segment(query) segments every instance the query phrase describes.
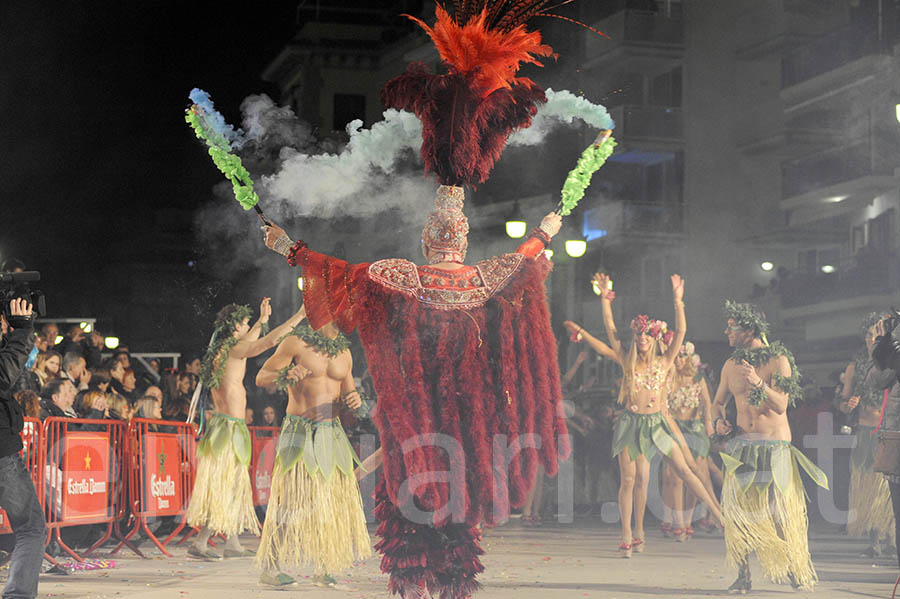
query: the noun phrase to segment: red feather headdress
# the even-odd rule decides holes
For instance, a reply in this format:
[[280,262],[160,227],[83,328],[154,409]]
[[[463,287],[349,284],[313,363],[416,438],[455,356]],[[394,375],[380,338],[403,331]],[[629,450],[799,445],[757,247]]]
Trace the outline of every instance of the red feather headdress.
[[454,0],[452,14],[439,3],[436,10],[436,23],[432,28],[420,20],[407,15],[421,26],[431,38],[448,70],[446,74],[431,73],[423,62],[410,63],[405,73],[389,81],[382,90],[381,98],[386,107],[412,111],[420,118],[423,128],[421,154],[427,170],[435,173],[440,183],[447,185],[477,184],[485,181],[504,148],[508,136],[517,129],[528,127],[540,103],[547,102],[544,90],[530,79],[515,76],[521,64],[541,64],[538,57],[555,57],[551,47],[542,43],[540,32],[526,30],[524,23],[534,16],[556,16],[545,12],[549,0]]

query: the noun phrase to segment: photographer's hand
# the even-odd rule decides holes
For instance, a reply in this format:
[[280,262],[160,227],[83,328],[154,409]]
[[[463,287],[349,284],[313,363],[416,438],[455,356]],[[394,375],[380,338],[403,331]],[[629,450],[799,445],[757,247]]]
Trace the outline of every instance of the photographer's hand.
[[10,312],[11,316],[20,316],[28,318],[32,316],[32,307],[31,303],[22,298],[17,298],[10,301]]

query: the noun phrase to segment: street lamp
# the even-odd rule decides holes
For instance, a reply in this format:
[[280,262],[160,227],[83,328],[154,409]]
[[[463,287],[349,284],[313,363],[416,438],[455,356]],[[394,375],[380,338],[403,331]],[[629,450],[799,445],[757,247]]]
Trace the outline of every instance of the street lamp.
[[821,271],[826,274],[830,274],[834,273],[836,269],[833,265],[827,264],[822,266],[821,267]]
[[573,258],[579,258],[585,254],[587,245],[586,241],[582,240],[567,240],[565,243],[565,250],[568,255]]
[[116,349],[119,345],[120,341],[118,337],[111,336],[109,337],[105,337],[104,342],[105,346],[109,349]]
[[900,122],[900,103],[897,103],[895,107],[896,117],[899,124]]
[[761,270],[765,272],[771,272],[774,268],[774,264],[770,261],[763,261],[760,265]]
[[524,237],[527,231],[527,224],[524,220],[519,206],[518,201],[516,201],[513,209],[507,218],[505,225],[505,229],[507,234],[510,238],[517,239]]
[[302,292],[304,287],[304,284],[303,277],[298,277],[297,280],[297,285],[298,289]]

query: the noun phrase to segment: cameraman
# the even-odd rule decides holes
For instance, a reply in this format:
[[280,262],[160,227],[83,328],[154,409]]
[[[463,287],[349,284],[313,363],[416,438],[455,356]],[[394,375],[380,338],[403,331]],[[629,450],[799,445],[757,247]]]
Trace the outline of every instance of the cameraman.
[[9,523],[15,534],[15,545],[12,555],[8,580],[3,591],[3,598],[33,598],[37,596],[38,579],[44,551],[45,521],[31,477],[19,454],[22,447],[20,433],[24,424],[22,409],[13,396],[13,388],[22,371],[34,343],[32,305],[20,297],[10,302],[9,317],[5,312],[0,315],[1,336],[0,341],[0,482],[0,506],[7,512]]

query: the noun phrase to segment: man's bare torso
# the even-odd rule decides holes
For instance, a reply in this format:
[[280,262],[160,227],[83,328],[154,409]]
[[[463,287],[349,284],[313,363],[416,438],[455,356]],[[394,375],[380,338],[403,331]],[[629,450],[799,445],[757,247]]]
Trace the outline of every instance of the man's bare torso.
[[235,418],[244,419],[247,400],[244,384],[244,377],[246,370],[247,358],[238,358],[228,357],[226,363],[224,374],[218,387],[211,390],[212,398],[216,411]]
[[[786,414],[778,414],[766,406],[765,402],[757,406],[751,405],[749,401],[750,388],[748,383],[743,379],[737,365],[732,358],[726,362],[723,372],[728,391],[734,396],[737,409],[737,424],[749,438],[791,441],[791,433]],[[776,370],[776,366],[779,358],[775,357],[757,369],[760,378],[769,386],[773,385],[772,377]]]
[[352,369],[352,354],[347,350],[334,357],[318,352],[297,337],[290,337],[285,341],[295,364],[301,366],[309,372],[306,376],[288,389],[289,402],[286,410],[288,414],[302,416],[315,420],[329,419],[335,417],[337,409],[334,404],[341,399],[342,383],[350,376]]

